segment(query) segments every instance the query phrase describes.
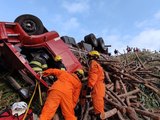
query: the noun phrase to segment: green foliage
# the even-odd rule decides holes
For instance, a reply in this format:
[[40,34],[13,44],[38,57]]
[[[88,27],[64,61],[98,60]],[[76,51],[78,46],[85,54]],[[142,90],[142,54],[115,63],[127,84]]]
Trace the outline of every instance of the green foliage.
[[0,110],[7,106],[9,106],[20,99],[18,94],[11,88],[10,89],[10,85],[9,87],[5,82],[5,81],[0,80]]
[[139,101],[147,108],[159,108],[160,106],[160,101],[158,100],[156,95],[154,94],[157,94],[153,92],[144,86],[145,85],[140,84],[139,87],[144,94],[139,94]]

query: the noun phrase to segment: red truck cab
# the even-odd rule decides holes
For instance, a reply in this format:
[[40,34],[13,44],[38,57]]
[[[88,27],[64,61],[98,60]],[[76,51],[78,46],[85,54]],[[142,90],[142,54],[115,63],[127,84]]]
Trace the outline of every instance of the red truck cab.
[[29,63],[29,61],[23,57],[28,55],[22,55],[19,49],[27,49],[25,50],[34,49],[35,51],[38,49],[42,49],[46,51],[52,59],[55,55],[59,55],[62,56],[63,62],[66,67],[68,72],[73,72],[78,68],[82,68],[81,64],[70,50],[66,44],[61,39],[59,35],[56,31],[47,32],[39,35],[28,35],[22,28],[19,24],[20,23],[6,22],[0,22],[0,50],[1,56],[2,58],[9,70],[13,70],[22,71],[26,73],[26,74],[30,74],[35,77],[34,78],[39,80],[44,86],[48,87],[48,86],[44,80],[40,79],[30,66]]

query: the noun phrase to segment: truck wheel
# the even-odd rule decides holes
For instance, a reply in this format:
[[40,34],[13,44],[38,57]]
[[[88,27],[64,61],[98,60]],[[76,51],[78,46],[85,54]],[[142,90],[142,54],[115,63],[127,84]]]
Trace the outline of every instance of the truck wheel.
[[96,38],[96,36],[95,35],[91,33],[91,34],[85,36],[84,39],[85,42],[90,44],[94,47],[97,47],[98,45]]
[[69,37],[69,43],[73,45],[74,46],[76,46],[77,45],[75,39],[73,37]]
[[98,47],[98,50],[103,51],[105,51],[106,47],[105,49],[105,44],[103,38],[101,37],[99,38],[97,38],[98,45],[97,49]]
[[30,35],[35,35],[42,34],[44,30],[44,28],[43,24],[39,18],[35,16],[29,14],[25,14],[23,15],[22,15],[16,18],[14,22],[16,22],[20,24],[24,31],[28,33]]
[[83,41],[82,41],[78,43],[78,46],[82,49],[88,51],[92,51],[93,49],[91,44],[86,43]]
[[75,46],[77,46],[75,39],[73,37],[63,36],[61,38],[65,43]]
[[60,38],[64,41],[62,42],[69,44],[69,37],[67,36],[63,36]]

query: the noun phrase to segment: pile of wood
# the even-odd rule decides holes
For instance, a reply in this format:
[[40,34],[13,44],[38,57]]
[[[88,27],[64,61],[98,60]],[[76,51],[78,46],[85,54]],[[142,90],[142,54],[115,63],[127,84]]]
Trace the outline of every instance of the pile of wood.
[[[105,110],[108,111],[105,115],[101,115],[102,118],[105,117],[111,120],[160,120],[160,54],[158,53],[142,52],[133,52],[125,54],[124,54],[108,58],[107,59],[104,55],[100,61],[100,62],[106,72],[109,76],[109,79],[107,80],[106,87],[105,106]],[[7,73],[1,72],[0,87],[0,109],[1,109],[6,106],[10,105],[20,99],[19,95],[16,93],[8,86],[6,84],[2,78],[2,76]],[[83,116],[83,120],[89,120],[88,117],[88,113],[87,109],[85,109],[85,113]],[[83,65],[87,64],[87,58],[83,58],[81,62],[82,62],[82,66]],[[88,110],[93,110],[93,106],[92,108],[88,108]],[[86,67],[86,73],[88,68],[89,67]]]
[[155,66],[155,61],[157,63],[156,64],[160,64],[160,59],[159,54],[155,55],[156,54],[152,54],[152,59],[151,56],[147,55],[147,57],[143,55],[145,53],[141,52],[137,52],[133,53],[130,53],[115,57],[111,61],[111,59],[102,60],[100,61],[102,65],[109,74],[110,78],[110,79],[106,85],[106,94],[105,98],[106,104],[106,109],[111,113],[107,116],[113,119],[118,119],[123,120],[127,119],[134,120],[138,120],[142,119],[147,120],[153,119],[154,120],[160,120],[160,71],[159,66]]

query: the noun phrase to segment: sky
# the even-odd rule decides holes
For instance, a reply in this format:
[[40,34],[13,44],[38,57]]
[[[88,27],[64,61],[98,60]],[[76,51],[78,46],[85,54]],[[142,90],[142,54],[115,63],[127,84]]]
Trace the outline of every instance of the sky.
[[0,0],[1,7],[0,14],[0,21],[12,22],[19,16],[23,14],[31,14],[36,16],[41,19],[44,26],[50,31],[54,30],[58,32],[61,37],[66,35],[75,38],[76,42],[79,42],[85,38],[83,37],[91,33],[95,34],[96,37],[102,37],[106,45],[111,45],[109,52],[113,53],[114,49],[118,50],[122,53],[125,51],[127,46],[133,47],[137,47],[141,49],[148,49],[152,51],[156,50],[159,51],[160,49],[160,0]]

